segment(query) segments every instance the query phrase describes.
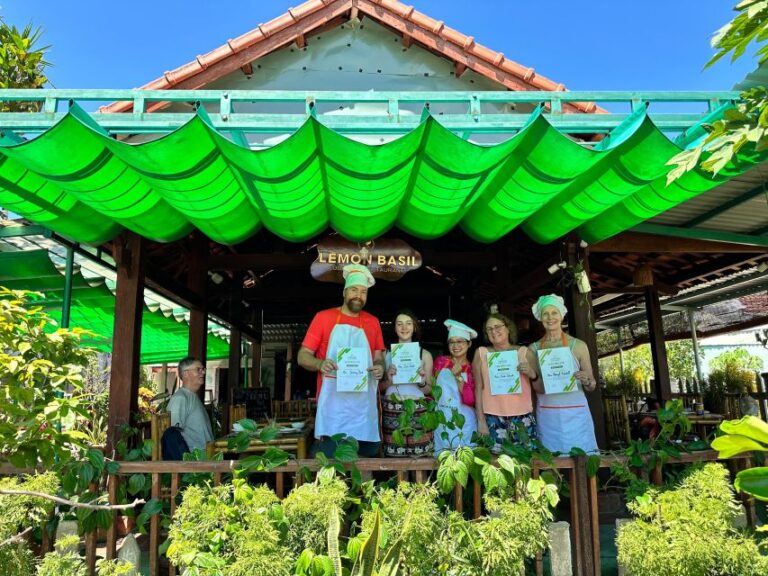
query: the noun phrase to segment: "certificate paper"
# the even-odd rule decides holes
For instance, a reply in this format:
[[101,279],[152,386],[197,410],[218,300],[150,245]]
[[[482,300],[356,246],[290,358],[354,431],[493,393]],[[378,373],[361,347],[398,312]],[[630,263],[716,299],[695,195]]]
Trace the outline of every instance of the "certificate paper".
[[366,392],[368,385],[368,375],[369,349],[362,347],[341,347],[338,352],[336,358],[337,369],[336,374],[336,384],[338,392]]
[[513,394],[522,394],[522,389],[520,375],[517,369],[519,355],[517,350],[509,350],[505,351],[489,351],[487,355],[487,360],[490,382],[490,391],[491,395]]
[[577,390],[577,380],[575,376],[575,370],[573,356],[571,350],[566,347],[547,349],[538,351],[538,358],[541,369],[545,392],[549,394],[573,392]]
[[397,368],[396,373],[393,377],[393,384],[408,384],[420,382],[421,378],[418,372],[421,366],[421,353],[419,343],[414,342],[408,343],[391,344],[391,362]]

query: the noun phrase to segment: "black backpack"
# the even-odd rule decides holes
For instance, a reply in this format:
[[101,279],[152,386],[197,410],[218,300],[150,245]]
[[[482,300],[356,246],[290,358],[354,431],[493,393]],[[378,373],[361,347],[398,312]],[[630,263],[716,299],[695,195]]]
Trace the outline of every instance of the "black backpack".
[[162,459],[168,461],[179,461],[183,460],[183,454],[190,452],[189,447],[181,432],[181,428],[177,426],[173,426],[166,429],[161,438],[161,443]]

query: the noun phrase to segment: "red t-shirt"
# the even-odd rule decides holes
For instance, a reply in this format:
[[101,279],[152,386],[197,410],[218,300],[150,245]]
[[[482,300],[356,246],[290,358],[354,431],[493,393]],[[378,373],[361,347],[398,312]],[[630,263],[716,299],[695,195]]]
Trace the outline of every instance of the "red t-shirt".
[[[313,319],[302,342],[302,346],[314,352],[317,358],[325,359],[331,333],[336,324],[346,324],[362,328],[366,335],[370,348],[372,358],[376,351],[382,351],[386,349],[384,343],[381,327],[378,318],[364,311],[360,312],[359,316],[350,316],[343,314],[339,308],[332,308],[318,312]],[[317,397],[319,397],[320,390],[322,383],[322,375],[318,370],[317,383]]]

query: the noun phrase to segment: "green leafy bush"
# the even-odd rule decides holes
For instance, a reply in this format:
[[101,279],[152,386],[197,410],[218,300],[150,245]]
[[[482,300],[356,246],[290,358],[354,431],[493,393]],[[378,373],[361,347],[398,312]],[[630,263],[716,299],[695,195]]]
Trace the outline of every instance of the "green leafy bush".
[[[444,550],[437,536],[446,530],[446,517],[437,504],[438,492],[434,486],[402,482],[394,489],[381,489],[375,497],[382,520],[381,554],[398,539],[402,540],[403,573],[417,575],[428,574],[434,570],[444,556]],[[347,556],[351,559],[356,557],[362,541],[371,533],[377,510],[369,510],[363,513],[361,531],[357,538],[350,540],[347,549]]]
[[291,554],[280,542],[280,534],[274,522],[274,508],[279,508],[279,501],[273,492],[264,486],[255,488],[249,486],[242,480],[235,480],[233,484],[214,487],[204,486],[191,486],[185,490],[182,502],[178,508],[169,532],[170,543],[167,553],[168,558],[187,573],[202,576],[213,576],[223,574],[230,576],[241,576],[257,574],[265,576],[288,576],[294,563]]
[[86,332],[77,328],[69,330],[55,328],[55,323],[33,300],[41,295],[23,291],[13,291],[0,286],[0,459],[22,468],[39,466],[50,468],[59,463],[66,463],[71,457],[74,450],[84,448],[85,435],[73,429],[58,429],[57,424],[72,418],[91,418],[76,397],[76,393],[82,388],[82,374],[93,352],[81,347],[80,336]]
[[440,545],[443,549],[443,568],[448,576],[504,576],[521,573],[526,558],[532,558],[536,553],[544,550],[549,544],[547,527],[552,518],[550,507],[551,502],[546,483],[539,480],[530,480],[525,495],[514,501],[507,498],[485,498],[489,515],[476,521],[468,521],[460,514],[452,511],[448,516],[448,529],[441,537]]
[[627,506],[637,518],[621,528],[617,537],[618,559],[633,576],[755,576],[768,574],[768,558],[762,556],[755,541],[735,530],[733,524],[739,508],[729,484],[727,470],[719,464],[708,464],[683,479],[677,488],[664,491],[651,489]]
[[347,485],[336,477],[323,482],[305,484],[291,491],[283,502],[283,511],[288,524],[288,529],[286,537],[286,545],[298,556],[306,547],[318,555],[324,553],[327,546],[327,532],[333,508],[343,509],[347,494]]
[[55,551],[46,554],[38,566],[36,571],[37,576],[59,576],[63,575],[72,576],[87,576],[88,572],[85,564],[83,560],[77,552],[72,551],[72,547],[79,545],[79,538],[76,536],[70,536],[60,539],[55,546]]
[[[0,517],[0,541],[5,541],[29,527],[42,524],[53,510],[54,505],[52,501],[37,497],[13,495],[0,495],[0,510],[4,511]],[[5,576],[27,576],[34,572],[34,558],[25,541],[0,545],[0,572]],[[23,479],[9,477],[0,479],[0,489],[29,491],[50,494],[56,494],[60,483],[53,472],[28,476]]]

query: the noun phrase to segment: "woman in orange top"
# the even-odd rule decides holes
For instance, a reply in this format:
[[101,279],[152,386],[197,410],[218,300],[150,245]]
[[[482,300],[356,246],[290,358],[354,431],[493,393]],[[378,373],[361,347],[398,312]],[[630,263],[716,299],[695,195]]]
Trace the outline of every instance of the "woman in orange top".
[[[543,392],[535,367],[533,355],[528,349],[517,345],[517,329],[509,318],[499,313],[491,313],[485,323],[485,334],[490,346],[479,348],[475,353],[472,366],[476,389],[476,402],[475,407],[478,423],[478,433],[490,436],[494,443],[493,450],[499,452],[504,441],[508,440],[514,443],[529,444],[536,436],[536,421],[533,410],[532,388],[539,392]],[[520,392],[509,394],[493,394],[491,390],[488,362],[488,352],[499,352],[517,349],[518,355],[518,363],[517,368],[520,373]]]

